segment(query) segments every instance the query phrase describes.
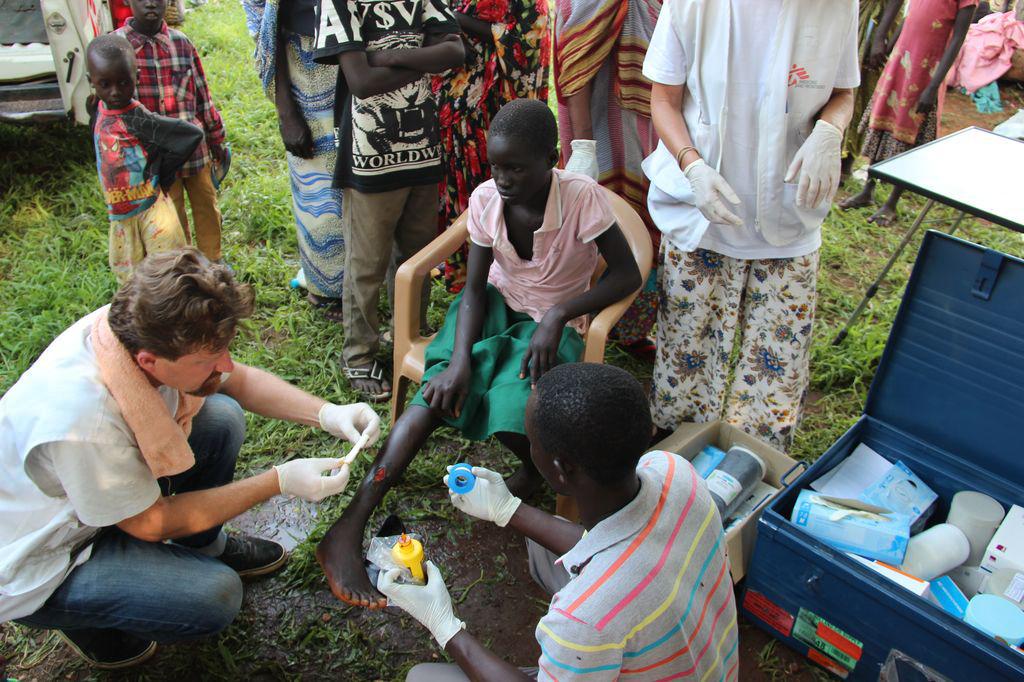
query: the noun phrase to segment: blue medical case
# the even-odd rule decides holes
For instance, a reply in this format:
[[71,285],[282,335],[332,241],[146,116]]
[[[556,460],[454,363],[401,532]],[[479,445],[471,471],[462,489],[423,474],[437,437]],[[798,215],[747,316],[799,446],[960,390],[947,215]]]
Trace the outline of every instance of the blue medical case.
[[892,461],[901,459],[941,496],[931,524],[945,520],[952,495],[964,488],[984,492],[1005,505],[1024,504],[1024,261],[938,232],[928,232],[925,237],[860,419],[813,465],[770,504],[759,519],[757,539],[740,601],[745,617],[820,665],[849,680],[876,680],[887,658],[914,661],[949,679],[971,682],[1024,679],[1024,655],[978,632],[928,600],[903,589],[791,524],[789,520],[799,491],[840,463],[862,441]]

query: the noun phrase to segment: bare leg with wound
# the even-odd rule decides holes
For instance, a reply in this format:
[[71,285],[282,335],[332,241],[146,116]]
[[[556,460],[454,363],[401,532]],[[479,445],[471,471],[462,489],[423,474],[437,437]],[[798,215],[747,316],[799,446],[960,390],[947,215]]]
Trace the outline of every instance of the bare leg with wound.
[[386,600],[369,581],[364,564],[362,546],[365,527],[373,511],[393,484],[399,480],[406,467],[440,422],[431,409],[420,406],[410,405],[396,424],[360,485],[354,498],[317,547],[316,556],[326,575],[333,594],[346,603],[372,608],[384,608]]
[[[365,569],[362,548],[365,528],[373,512],[392,485],[400,479],[405,469],[433,431],[441,424],[441,420],[432,409],[410,404],[399,419],[360,485],[354,498],[317,547],[316,556],[327,577],[332,593],[344,602],[373,609],[386,607],[386,600],[370,582]],[[513,494],[521,497],[528,496],[537,489],[543,480],[531,461],[529,442],[525,435],[514,433],[500,433],[495,436],[523,462],[520,469],[508,479],[508,487]]]

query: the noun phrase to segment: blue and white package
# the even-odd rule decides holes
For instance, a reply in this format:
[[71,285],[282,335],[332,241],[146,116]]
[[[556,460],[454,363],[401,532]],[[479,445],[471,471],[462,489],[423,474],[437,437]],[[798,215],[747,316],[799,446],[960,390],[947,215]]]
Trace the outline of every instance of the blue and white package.
[[726,452],[712,445],[706,445],[694,458],[691,463],[701,477],[707,479],[711,472],[716,469],[726,456]]
[[934,508],[938,495],[901,461],[897,461],[882,478],[864,490],[858,499],[869,504],[887,509],[910,518],[912,533],[923,527]]
[[791,522],[816,538],[837,549],[898,566],[902,564],[910,536],[910,523],[908,517],[898,514],[885,515],[844,506],[824,498],[814,490],[802,490],[792,511]]
[[959,619],[963,620],[968,604],[967,598],[953,580],[948,575],[937,578],[930,583],[930,596],[942,609]]

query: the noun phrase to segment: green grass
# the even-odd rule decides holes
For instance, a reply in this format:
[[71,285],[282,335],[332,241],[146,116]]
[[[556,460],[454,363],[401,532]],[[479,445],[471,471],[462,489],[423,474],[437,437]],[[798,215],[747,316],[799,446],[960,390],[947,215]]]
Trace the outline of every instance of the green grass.
[[[255,77],[242,11],[236,1],[215,0],[189,15],[185,29],[201,51],[214,97],[222,112],[234,153],[232,174],[221,193],[226,257],[257,293],[257,313],[233,347],[238,360],[269,369],[309,391],[340,403],[356,399],[341,379],[337,360],[341,347],[340,329],[319,317],[286,285],[298,263],[285,161],[272,109]],[[5,391],[58,333],[79,317],[110,300],[115,284],[106,264],[107,222],[96,178],[91,139],[83,126],[0,126],[0,344],[0,391]],[[869,309],[840,348],[829,343],[902,234],[900,229],[869,226],[864,210],[850,213],[833,212],[827,220],[821,256],[818,315],[813,353],[812,403],[794,444],[793,455],[812,462],[859,416],[916,251],[916,242],[897,264]],[[176,676],[289,678],[320,673],[354,679],[392,678],[408,666],[408,659],[371,633],[373,620],[355,618],[338,604],[317,602],[298,610],[286,609],[269,633],[261,612],[247,603],[238,622],[220,638],[164,653],[154,677]],[[410,468],[404,485],[387,499],[410,520],[440,520],[449,538],[466,537],[470,522],[428,495],[454,450],[472,446],[474,461],[508,462],[497,445],[471,446],[447,432],[435,436]],[[241,473],[253,472],[288,457],[334,454],[336,441],[313,429],[250,417],[249,434],[241,455]],[[347,494],[321,505],[313,537],[297,549],[286,573],[275,582],[270,594],[288,605],[324,582],[311,552],[315,542],[348,501]],[[59,648],[56,639],[7,624],[0,626],[0,654],[14,660],[13,676],[28,678],[33,668]],[[1017,255],[1024,255],[1019,235],[970,222],[960,231],[962,237]],[[606,359],[648,379],[651,371],[612,346]],[[79,664],[68,660],[48,672],[78,678],[87,674]],[[448,296],[435,288],[433,320],[438,323]],[[922,203],[911,198],[902,204],[904,223]],[[455,599],[472,598],[468,588],[460,588]],[[773,651],[766,650],[761,663],[769,667]],[[506,575],[504,566],[495,565],[494,575]],[[950,218],[953,212],[944,208],[936,213]],[[429,658],[426,641],[418,651]]]

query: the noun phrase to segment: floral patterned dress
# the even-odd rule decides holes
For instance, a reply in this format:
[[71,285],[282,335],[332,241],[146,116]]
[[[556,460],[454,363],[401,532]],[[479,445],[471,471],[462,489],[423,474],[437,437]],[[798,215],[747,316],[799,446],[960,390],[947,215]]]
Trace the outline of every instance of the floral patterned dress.
[[960,9],[977,5],[979,0],[911,0],[904,26],[890,56],[874,93],[869,114],[865,113],[867,132],[862,153],[874,163],[935,139],[942,110],[945,86],[939,88],[938,105],[926,116],[915,111],[922,91],[929,85],[952,34],[955,18]]
[[[507,102],[517,98],[535,98],[546,101],[548,94],[547,77],[550,58],[550,37],[547,0],[452,0],[451,5],[454,12],[471,16],[491,24],[492,40],[484,41],[472,36],[466,38],[467,58],[465,67],[433,78],[433,89],[438,101],[446,177],[440,184],[439,231],[443,231],[467,208],[470,195],[477,186],[490,178],[486,149],[486,133],[493,115]],[[445,269],[446,286],[453,292],[461,290],[465,281],[466,248],[448,260]]]

